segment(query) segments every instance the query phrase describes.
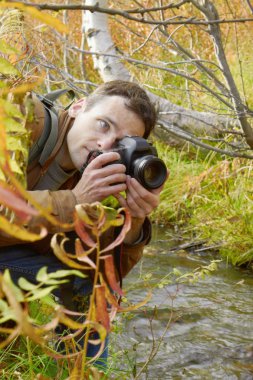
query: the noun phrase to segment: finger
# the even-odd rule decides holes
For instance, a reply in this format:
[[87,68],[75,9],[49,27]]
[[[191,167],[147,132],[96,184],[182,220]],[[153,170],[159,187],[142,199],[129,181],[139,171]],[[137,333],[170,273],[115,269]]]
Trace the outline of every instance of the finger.
[[120,184],[111,185],[111,184],[107,187],[105,188],[107,193],[107,195],[105,196],[114,195],[121,192],[126,191],[127,185],[126,187],[126,183],[118,183]]
[[141,198],[137,191],[136,192],[133,186],[130,191],[128,186],[127,194],[126,192],[127,198],[126,197],[128,208],[130,209],[132,216],[136,216],[137,217],[142,218],[150,214],[154,208],[153,203],[151,203],[147,202],[145,198]]
[[107,186],[103,187],[101,186],[95,189],[91,189],[93,190],[89,192],[89,194],[94,200],[95,201],[100,201],[108,197],[108,196],[117,194],[120,192],[125,191],[126,187],[126,184],[116,184],[118,185],[111,186]]
[[[95,158],[88,164],[87,168],[95,169],[102,168],[102,167],[120,159],[120,155],[116,152],[106,152],[108,153],[103,153],[98,156]],[[123,166],[125,165],[120,164]]]
[[80,181],[81,183],[86,184],[86,189],[87,187],[91,189],[93,188],[96,189],[100,187],[108,186],[118,184],[124,184],[124,190],[126,190],[126,174],[124,173],[113,173],[109,175],[108,174],[107,172],[102,169],[99,169],[95,170],[91,170],[87,172],[84,172]]
[[144,188],[137,180],[128,176],[127,177],[127,185],[129,192],[129,193],[136,203],[143,207],[146,205],[151,206],[147,208],[151,208],[153,209],[158,206],[159,200],[159,194],[153,193]]
[[116,184],[124,184],[126,190],[126,176],[124,173],[120,173],[118,174],[114,174],[106,176],[104,176],[99,180],[97,185],[106,186],[110,185],[112,186]]

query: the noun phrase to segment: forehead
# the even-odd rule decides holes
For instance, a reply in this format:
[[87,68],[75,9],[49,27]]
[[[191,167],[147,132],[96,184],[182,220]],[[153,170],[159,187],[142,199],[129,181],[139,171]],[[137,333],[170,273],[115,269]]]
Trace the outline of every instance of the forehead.
[[[118,110],[122,111],[123,110],[132,112],[128,110],[127,105],[128,100],[126,98],[119,96],[101,96],[101,97],[93,99],[89,105],[89,101],[88,99],[87,107],[87,111],[102,112],[107,112],[105,111],[112,112],[113,109],[116,112]],[[84,112],[86,112],[86,108],[84,106]]]

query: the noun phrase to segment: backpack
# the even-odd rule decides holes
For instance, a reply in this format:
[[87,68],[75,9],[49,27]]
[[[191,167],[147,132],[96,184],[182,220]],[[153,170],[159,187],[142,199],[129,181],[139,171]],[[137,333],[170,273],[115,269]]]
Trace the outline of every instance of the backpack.
[[35,94],[44,106],[45,110],[45,115],[44,126],[43,131],[37,142],[32,145],[29,152],[28,164],[31,164],[40,154],[39,163],[43,166],[53,150],[57,140],[58,136],[58,112],[57,107],[56,100],[63,95],[66,94],[70,97],[71,101],[64,109],[65,111],[71,106],[75,99],[75,91],[68,89],[59,89],[51,92],[43,96],[38,94]]

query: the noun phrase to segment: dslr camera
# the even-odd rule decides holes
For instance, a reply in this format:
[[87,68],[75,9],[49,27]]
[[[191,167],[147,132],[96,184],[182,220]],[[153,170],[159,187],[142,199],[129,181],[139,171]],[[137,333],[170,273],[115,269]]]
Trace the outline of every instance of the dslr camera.
[[[161,186],[165,181],[167,177],[167,169],[165,163],[158,157],[157,150],[143,138],[136,136],[127,136],[120,140],[113,146],[112,150],[120,154],[120,160],[115,161],[112,163],[120,163],[126,165],[126,174],[134,178],[142,184],[147,190],[155,189]],[[86,165],[97,156],[103,153],[102,151],[93,151],[90,157],[88,157],[88,161]]]
[[126,174],[129,175],[137,180],[148,190],[155,189],[161,186],[165,181],[167,177],[167,169],[165,164],[158,156],[156,148],[151,145],[143,138],[136,136],[127,136],[122,139],[118,141],[116,146],[113,147],[113,151],[117,151],[120,155],[120,160],[117,162],[124,164],[126,167]]

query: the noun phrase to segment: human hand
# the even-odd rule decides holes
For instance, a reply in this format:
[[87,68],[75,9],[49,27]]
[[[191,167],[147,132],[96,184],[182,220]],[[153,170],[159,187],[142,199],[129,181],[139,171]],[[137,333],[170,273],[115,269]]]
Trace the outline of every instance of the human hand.
[[[130,212],[132,219],[132,224],[131,229],[126,236],[124,242],[128,244],[134,243],[138,239],[140,235],[143,223],[146,217],[158,206],[159,202],[160,194],[164,186],[164,184],[160,187],[156,189],[150,190],[145,189],[136,179],[129,176],[128,175],[126,183],[127,185],[126,198],[119,194],[114,195],[118,200],[121,206],[127,208]],[[167,179],[169,175],[169,171],[168,170]]]
[[72,191],[76,198],[78,204],[83,203],[91,203],[103,200],[110,195],[114,195],[126,190],[127,187],[126,182],[127,177],[125,173],[126,168],[123,164],[113,163],[115,161],[120,159],[120,155],[116,152],[107,152],[109,153],[104,153],[93,159],[87,166],[80,180]]
[[125,207],[129,210],[132,217],[133,218],[145,219],[145,217],[149,215],[159,204],[159,197],[164,185],[156,189],[148,190],[141,185],[136,179],[129,176],[127,176],[126,183],[127,185],[126,198],[119,194],[114,195],[118,200],[121,206]]

